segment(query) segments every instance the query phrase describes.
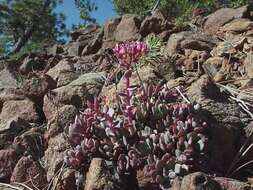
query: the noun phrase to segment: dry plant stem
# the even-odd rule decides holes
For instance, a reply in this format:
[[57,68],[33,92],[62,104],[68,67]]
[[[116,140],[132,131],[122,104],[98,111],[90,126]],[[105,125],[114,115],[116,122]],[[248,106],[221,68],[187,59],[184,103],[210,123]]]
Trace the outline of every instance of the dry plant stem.
[[61,169],[57,171],[50,181],[48,185],[44,188],[43,189],[43,190],[47,189],[45,190],[50,190],[52,184],[55,178],[59,175],[61,175],[62,170],[66,168],[62,168],[65,167],[65,163],[64,165],[63,163]]
[[31,177],[30,173],[29,172],[29,177],[31,181],[32,185],[36,190],[41,190],[33,183],[33,179],[36,179],[39,175],[38,173],[35,177]]
[[200,76],[200,59],[198,54],[198,74],[197,72],[198,76]]
[[138,78],[140,82],[144,92],[146,94],[143,81],[140,76],[139,74],[137,65],[135,65],[135,70]]
[[[253,161],[248,162],[238,167],[234,170],[233,170],[236,165],[237,164],[238,164],[242,157],[246,155],[249,150],[253,147],[253,144],[249,144],[251,138],[253,134],[253,129],[251,129],[251,131],[248,137],[241,148],[236,155],[229,168],[226,174],[227,177],[229,177],[233,175],[244,167],[249,165],[253,163]],[[235,100],[242,109],[253,119],[253,114],[250,112],[248,107],[244,101],[238,98],[236,98],[232,96],[233,94],[234,93],[238,95],[239,94],[236,90],[226,86],[219,84],[217,84],[217,85],[226,89],[231,95],[231,99]]]
[[[241,159],[242,157],[246,155],[249,150],[251,149],[252,145],[252,144],[249,145],[249,142],[251,137],[253,133],[253,130],[251,130],[249,137],[248,137],[241,148],[236,155],[229,168],[226,174],[227,177],[233,176],[231,175],[235,173],[235,170],[231,173],[231,172],[236,165]],[[238,168],[236,170],[239,171]],[[246,149],[246,150],[243,149],[247,148]],[[248,148],[245,147],[247,147],[248,145]]]
[[237,172],[241,170],[243,168],[249,165],[253,164],[253,160],[250,161],[236,168],[230,175],[231,176],[232,176]]
[[253,97],[252,93],[245,92],[245,91],[233,88],[223,85],[219,83],[215,83],[216,85],[225,89],[229,92],[234,95],[234,94],[239,95],[240,94],[249,96],[253,98]]
[[[65,164],[63,163],[59,173],[57,176],[57,177],[55,185],[52,189],[53,190],[55,190],[57,186],[59,179],[60,179],[63,172],[65,168]],[[50,187],[50,186],[49,185],[49,187]]]
[[239,81],[252,79],[249,77],[245,77],[247,78],[235,79],[228,80],[222,81],[220,81],[219,84],[229,83],[230,82],[234,82]]
[[242,100],[238,98],[236,98],[232,96],[230,96],[230,98],[242,104],[242,106],[244,106],[243,110],[244,109],[247,109],[244,111],[248,110],[247,111],[249,110],[248,106],[253,106],[251,105],[250,104],[245,102]]
[[245,108],[246,107],[242,105],[244,104],[239,103],[239,105],[247,114],[248,112],[248,116],[249,114],[252,119],[253,119],[253,115],[249,110]]
[[[33,189],[26,185],[22,183],[15,182],[14,184],[16,184],[24,187],[29,190],[33,190]],[[37,187],[37,189],[38,189],[38,188]]]
[[186,102],[189,104],[191,104],[191,103],[183,94],[180,90],[179,87],[175,87],[175,88]]
[[11,185],[10,184],[0,183],[0,188],[2,186],[14,189],[15,190],[24,190],[24,189]]

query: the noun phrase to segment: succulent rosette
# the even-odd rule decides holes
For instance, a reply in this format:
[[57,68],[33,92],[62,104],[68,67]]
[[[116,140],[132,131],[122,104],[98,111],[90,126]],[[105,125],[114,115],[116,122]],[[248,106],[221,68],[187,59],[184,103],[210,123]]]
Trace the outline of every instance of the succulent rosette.
[[156,85],[145,84],[139,87],[133,88],[130,83],[130,79],[132,71],[132,65],[137,61],[139,57],[145,55],[148,51],[148,47],[142,42],[133,42],[117,45],[114,49],[114,53],[120,59],[120,63],[125,71],[124,80],[126,80],[123,92],[119,93],[120,98],[119,103],[120,107],[116,109],[111,108],[103,104],[96,98],[91,102],[87,103],[88,108],[82,113],[76,117],[75,122],[68,127],[67,135],[70,143],[73,148],[69,150],[65,158],[66,162],[71,166],[77,168],[82,166],[86,167],[92,158],[96,157],[100,157],[112,162],[118,174],[123,175],[130,175],[138,170],[144,170],[146,176],[150,177],[157,186],[162,189],[168,188],[175,177],[179,176],[183,176],[190,172],[207,170],[208,160],[208,126],[201,112],[201,106],[175,102],[179,96],[177,91],[170,89],[165,85],[160,84]]

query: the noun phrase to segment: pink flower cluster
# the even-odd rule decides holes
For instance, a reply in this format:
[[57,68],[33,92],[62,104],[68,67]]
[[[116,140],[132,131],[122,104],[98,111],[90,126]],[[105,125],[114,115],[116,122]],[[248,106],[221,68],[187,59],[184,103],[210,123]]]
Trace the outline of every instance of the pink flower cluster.
[[115,55],[116,55],[118,59],[125,61],[129,63],[130,62],[136,61],[140,56],[144,55],[148,52],[148,48],[146,44],[143,42],[138,41],[136,42],[129,42],[118,44],[113,48],[113,51]]

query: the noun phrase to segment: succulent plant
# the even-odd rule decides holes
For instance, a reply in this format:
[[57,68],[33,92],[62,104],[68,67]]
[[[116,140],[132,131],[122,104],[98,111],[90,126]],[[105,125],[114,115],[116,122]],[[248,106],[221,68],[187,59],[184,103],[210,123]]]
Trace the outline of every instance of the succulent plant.
[[100,100],[96,98],[92,101],[87,102],[87,109],[78,116],[76,116],[75,122],[68,127],[67,135],[70,143],[73,148],[67,152],[65,159],[70,166],[77,168],[82,166],[87,167],[91,159],[95,157],[100,157],[112,162],[120,176],[125,175],[130,175],[135,171],[142,169],[145,171],[145,175],[151,177],[154,183],[162,189],[169,187],[171,183],[176,176],[182,176],[193,171],[202,171],[207,168],[208,156],[207,152],[208,138],[208,125],[202,117],[200,106],[176,102],[178,95],[178,91],[170,89],[165,85],[159,84],[157,86],[145,83],[141,86],[131,86],[130,81],[133,64],[137,61],[139,57],[148,52],[146,45],[141,42],[133,42],[116,46],[114,50],[116,55],[120,59],[120,63],[125,72],[123,76],[125,81],[125,86],[122,92],[119,93],[119,103],[120,107],[116,109],[111,108],[107,105],[102,104]]

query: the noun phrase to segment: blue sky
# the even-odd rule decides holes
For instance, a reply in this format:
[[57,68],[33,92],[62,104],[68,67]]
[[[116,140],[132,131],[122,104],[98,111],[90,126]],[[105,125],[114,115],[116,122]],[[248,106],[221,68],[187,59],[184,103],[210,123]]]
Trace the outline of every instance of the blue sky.
[[[58,6],[56,11],[64,13],[66,17],[66,24],[68,29],[71,29],[72,24],[76,24],[80,23],[79,13],[75,6],[74,1],[75,0],[63,0],[63,5],[62,3],[59,7]],[[113,10],[113,6],[111,2],[113,0],[95,0],[96,3],[98,7],[98,10],[93,12],[92,15],[95,19],[96,18],[98,23],[101,24],[102,24],[107,20],[116,15],[115,11]]]

